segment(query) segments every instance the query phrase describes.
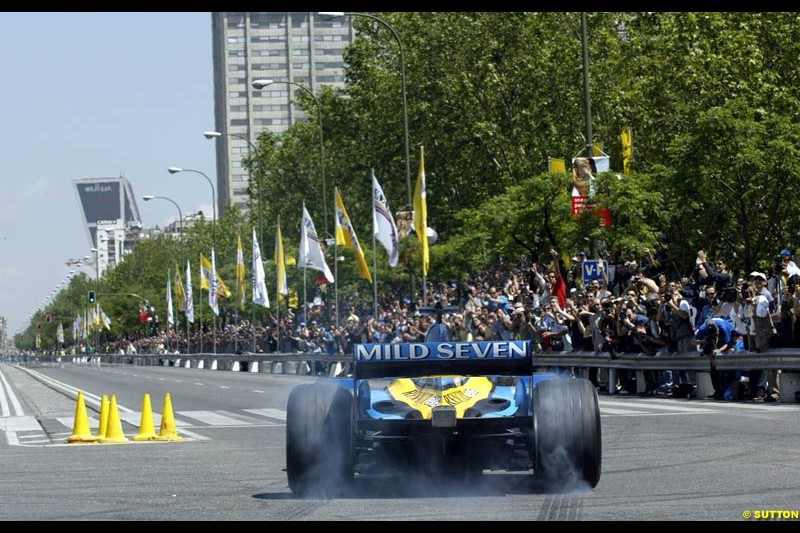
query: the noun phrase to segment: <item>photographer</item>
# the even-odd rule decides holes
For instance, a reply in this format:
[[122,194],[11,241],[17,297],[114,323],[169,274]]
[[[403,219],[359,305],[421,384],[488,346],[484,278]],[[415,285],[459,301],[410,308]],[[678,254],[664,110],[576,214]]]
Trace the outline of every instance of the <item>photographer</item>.
[[723,400],[725,392],[730,384],[734,379],[734,373],[730,371],[716,371],[713,358],[717,355],[734,351],[733,340],[734,325],[730,321],[719,318],[710,318],[699,326],[692,341],[696,346],[701,346],[703,355],[712,357],[710,377],[715,392],[707,399]]
[[434,306],[435,310],[435,321],[428,329],[425,335],[425,342],[448,342],[452,340],[452,334],[449,327],[443,321],[443,309],[442,302],[438,298]]
[[[659,333],[657,322],[652,321],[641,315],[638,315],[634,323],[633,338],[636,345],[641,349],[643,353],[649,356],[655,356],[661,350],[666,348],[667,344],[666,340],[662,339]],[[653,370],[647,370],[642,373],[645,380],[645,395],[653,396],[659,393],[670,394],[671,376],[667,379],[664,372]]]

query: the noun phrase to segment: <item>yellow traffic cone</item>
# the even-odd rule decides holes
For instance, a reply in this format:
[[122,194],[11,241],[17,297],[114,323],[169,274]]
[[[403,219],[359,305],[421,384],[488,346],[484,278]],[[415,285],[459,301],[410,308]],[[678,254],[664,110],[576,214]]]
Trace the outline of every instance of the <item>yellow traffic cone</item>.
[[98,437],[92,435],[89,426],[84,397],[83,392],[78,393],[74,422],[73,432],[74,433],[67,438],[67,443],[73,443],[94,442],[98,440]]
[[116,399],[116,396],[112,394],[110,402],[108,419],[105,436],[99,441],[104,444],[109,443],[126,443],[130,441],[124,436]]
[[185,439],[177,434],[172,406],[170,393],[165,393],[164,402],[162,412],[162,420],[158,437],[156,437],[156,440],[163,441],[183,441]]
[[103,439],[106,435],[107,428],[109,409],[109,401],[107,395],[103,395],[101,401],[100,420],[98,432],[98,438]]
[[145,392],[143,399],[141,417],[140,430],[139,434],[133,437],[133,441],[144,441],[153,440],[157,438],[155,431],[151,406],[150,395]]

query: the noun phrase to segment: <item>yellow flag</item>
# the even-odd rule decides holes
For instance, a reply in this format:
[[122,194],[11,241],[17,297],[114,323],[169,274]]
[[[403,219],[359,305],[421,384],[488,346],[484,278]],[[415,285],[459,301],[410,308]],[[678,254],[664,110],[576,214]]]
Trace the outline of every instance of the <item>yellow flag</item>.
[[211,277],[211,266],[207,259],[201,254],[200,259],[200,288],[202,289],[209,290],[209,281]]
[[278,222],[276,237],[274,259],[276,264],[277,278],[277,291],[279,299],[288,294],[287,282],[285,266],[285,260],[280,225]]
[[240,235],[238,236],[237,249],[236,277],[237,281],[237,300],[240,310],[244,310],[245,294],[245,282],[244,280],[245,272],[242,243]]
[[423,274],[427,275],[429,267],[429,251],[427,231],[427,218],[426,189],[424,163],[424,149],[421,145],[420,150],[420,164],[418,178],[416,184],[413,201],[414,213],[414,228],[421,245]]
[[289,301],[288,306],[293,309],[297,309],[299,304],[299,300],[297,291],[294,289],[290,289],[289,292],[289,297],[288,295]]
[[623,162],[623,175],[630,175],[632,171],[631,168],[631,164],[633,159],[632,150],[632,132],[630,127],[623,127],[621,135]]
[[561,158],[556,158],[548,157],[549,172],[556,173],[566,173],[565,159]]
[[[208,290],[213,268],[211,263],[201,253],[201,288],[204,288]],[[216,275],[216,283],[217,289],[216,291],[217,295],[224,297],[229,297],[233,294],[231,292],[221,278],[218,272],[214,271]]]
[[183,287],[183,283],[180,274],[180,269],[176,266],[176,270],[175,268],[176,275],[175,279],[173,283],[173,289],[177,302],[178,311],[183,313],[185,306],[185,299]]
[[336,228],[336,244],[342,246],[353,249],[360,272],[360,277],[372,282],[372,278],[366,262],[363,250],[362,250],[343,203],[338,187],[335,190],[335,204],[336,212],[335,216]]

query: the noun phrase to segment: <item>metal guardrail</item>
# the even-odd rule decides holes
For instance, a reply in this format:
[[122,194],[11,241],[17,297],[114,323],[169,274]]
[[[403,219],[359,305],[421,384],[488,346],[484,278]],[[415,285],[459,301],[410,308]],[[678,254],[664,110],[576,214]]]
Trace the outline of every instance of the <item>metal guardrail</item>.
[[[621,354],[612,358],[608,352],[572,352],[570,353],[542,353],[533,355],[533,364],[535,368],[554,367],[580,367],[635,370],[671,370],[710,371],[712,358],[696,352],[670,355],[649,356],[642,354]],[[177,361],[209,361],[249,363],[253,362],[266,363],[291,362],[352,362],[352,356],[333,356],[315,353],[243,354],[221,354],[203,353],[201,354],[139,354],[133,355],[111,354],[97,356],[104,362],[120,364],[157,365],[174,366]],[[718,355],[713,358],[716,370],[748,370],[752,369],[800,371],[800,349],[783,349],[771,349],[762,353],[740,352]],[[31,361],[54,361],[58,358],[73,356],[39,355],[25,357]]]
[[[611,369],[644,370],[672,370],[709,371],[711,367],[712,357],[695,352],[671,355],[648,356],[643,354],[622,354],[612,358],[609,353],[574,352],[563,354],[534,354],[534,367],[591,367]],[[800,370],[800,349],[773,349],[761,353],[739,352],[717,355],[713,357],[716,370],[749,370],[754,369],[773,370]]]

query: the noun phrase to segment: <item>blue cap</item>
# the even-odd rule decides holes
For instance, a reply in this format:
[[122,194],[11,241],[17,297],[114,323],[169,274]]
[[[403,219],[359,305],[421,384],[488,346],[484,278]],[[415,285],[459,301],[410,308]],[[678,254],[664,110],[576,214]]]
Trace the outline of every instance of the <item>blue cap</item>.
[[580,256],[584,256],[588,255],[584,252],[582,251],[577,254]]
[[781,256],[790,256],[792,255],[791,251],[787,249],[783,249],[780,253]]

